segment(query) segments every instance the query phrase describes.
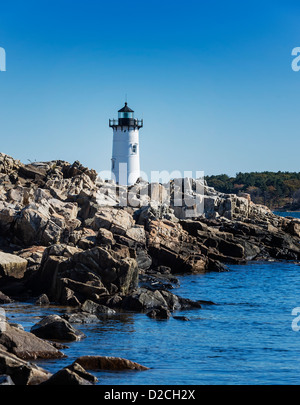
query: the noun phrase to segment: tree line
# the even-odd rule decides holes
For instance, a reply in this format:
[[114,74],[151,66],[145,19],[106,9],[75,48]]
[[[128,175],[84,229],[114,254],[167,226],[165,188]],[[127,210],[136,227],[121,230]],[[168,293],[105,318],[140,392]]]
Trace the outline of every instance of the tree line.
[[300,172],[266,172],[237,173],[235,177],[231,177],[225,174],[218,175],[206,176],[207,185],[213,187],[218,191],[225,193],[235,194],[239,195],[243,193],[248,193],[254,203],[267,205],[270,209],[275,209],[300,210]]

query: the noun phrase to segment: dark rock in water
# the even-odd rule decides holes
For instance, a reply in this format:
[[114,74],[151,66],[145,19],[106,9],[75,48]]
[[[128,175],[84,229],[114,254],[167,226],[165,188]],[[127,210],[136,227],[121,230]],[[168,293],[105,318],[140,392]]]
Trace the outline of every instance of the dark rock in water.
[[174,294],[169,291],[161,290],[151,290],[143,288],[139,288],[134,292],[130,295],[124,296],[120,304],[121,308],[127,310],[150,313],[149,316],[152,317],[159,316],[160,312],[164,317],[166,313],[178,310],[187,309],[197,308],[201,308],[201,305],[199,301],[195,301],[185,298],[180,297]]
[[116,371],[129,370],[140,370],[138,371],[148,370],[149,368],[132,361],[122,358],[117,357],[101,356],[81,356],[74,361],[81,365],[84,369],[89,370],[112,370]]
[[206,300],[197,300],[197,304],[198,303],[201,305],[218,305],[212,301]]
[[160,292],[163,297],[165,300],[169,309],[172,311],[181,309],[181,304],[180,302],[181,298],[174,294],[168,291],[162,290]]
[[93,314],[86,312],[77,312],[73,313],[67,313],[62,315],[62,318],[66,320],[70,323],[80,324],[84,324],[95,323],[100,322],[99,318],[94,314]]
[[83,333],[75,329],[64,319],[57,315],[50,315],[45,317],[31,328],[31,332],[35,335],[41,338],[45,339],[65,341],[69,341],[80,340],[86,336]]
[[66,367],[69,370],[75,373],[86,380],[92,383],[95,383],[99,380],[95,376],[89,373],[78,363],[74,362],[74,363]]
[[168,304],[159,290],[154,291],[148,290],[144,288],[140,288],[128,296],[125,296],[122,302],[122,308],[135,311],[144,311],[150,309],[158,309],[162,307],[168,308]]
[[179,316],[175,315],[177,316],[173,316],[174,319],[184,321],[190,321],[190,319],[188,317],[184,316]]
[[35,385],[39,384],[48,379],[51,375],[50,373],[37,366],[33,364],[23,360],[13,354],[3,350],[0,347],[0,375],[1,373],[0,379],[2,379],[2,385]]
[[171,317],[171,313],[167,308],[161,307],[161,308],[150,310],[152,311],[147,312],[147,316],[154,319],[168,319]]
[[65,355],[50,344],[42,339],[41,339],[33,334],[12,326],[7,323],[5,328],[0,334],[0,346],[4,346],[8,352],[13,354],[24,360],[31,359],[52,359],[61,358]]
[[40,385],[91,385],[97,382],[99,380],[95,376],[89,373],[78,363],[74,362],[74,363],[64,368],[53,375],[48,379]]
[[66,386],[67,385],[92,385],[92,383],[86,379],[80,376],[78,373],[71,370],[67,368],[63,368],[65,369],[60,370],[53,375],[47,380],[41,383],[42,386],[53,385],[59,386],[60,385]]
[[208,259],[207,271],[218,272],[223,272],[228,271],[228,270],[227,266],[223,263],[222,263],[218,260],[209,256]]
[[116,313],[116,311],[104,305],[98,304],[90,300],[87,300],[82,304],[81,309],[84,312],[86,312],[97,315],[98,316],[105,315],[109,316],[110,315],[115,315]]
[[186,298],[178,297],[179,298],[179,302],[181,307],[181,309],[185,309],[200,308],[202,307],[200,301],[194,301],[190,299]]
[[55,348],[59,350],[67,349],[70,347],[68,346],[67,345],[57,341],[50,341],[49,339],[48,343],[49,343]]

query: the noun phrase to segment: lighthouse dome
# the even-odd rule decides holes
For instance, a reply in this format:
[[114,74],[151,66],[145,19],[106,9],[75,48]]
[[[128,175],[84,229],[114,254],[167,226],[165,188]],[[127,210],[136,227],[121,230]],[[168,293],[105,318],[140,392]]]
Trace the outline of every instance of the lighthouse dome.
[[118,111],[118,118],[126,118],[133,119],[134,115],[134,111],[130,108],[128,106],[126,101],[125,104],[123,108]]
[[118,111],[119,112],[134,112],[133,110],[129,108],[127,102],[125,102],[125,104],[123,108]]
[[134,116],[134,110],[128,107],[128,106],[126,101],[124,107],[119,110],[118,111],[118,120],[113,119],[109,121],[109,126],[113,128],[118,128],[118,126],[123,127],[133,127],[137,129],[143,127],[143,120],[135,119]]

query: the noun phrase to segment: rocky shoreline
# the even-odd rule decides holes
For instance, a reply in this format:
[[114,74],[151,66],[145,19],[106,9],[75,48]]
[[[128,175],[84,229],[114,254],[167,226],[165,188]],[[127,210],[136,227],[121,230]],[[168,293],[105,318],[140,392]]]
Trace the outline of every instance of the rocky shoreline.
[[[227,264],[244,264],[251,260],[300,260],[300,220],[275,216],[267,207],[253,204],[247,194],[242,196],[220,193],[208,186],[200,179],[175,179],[167,184],[149,184],[140,179],[134,187],[116,186],[97,177],[97,173],[76,162],[72,164],[62,161],[32,163],[26,165],[4,154],[0,154],[0,305],[14,301],[34,300],[36,305],[47,305],[51,303],[72,308],[66,316],[46,316],[28,332],[4,319],[0,326],[0,384],[36,385],[41,384],[94,384],[96,379],[85,370],[106,369],[130,369],[143,370],[148,368],[125,359],[94,356],[77,361],[52,376],[29,361],[41,358],[59,358],[63,356],[63,346],[57,342],[84,339],[79,331],[73,328],[72,323],[96,322],[103,317],[113,316],[120,311],[142,312],[154,319],[168,319],[184,308],[200,308],[205,302],[178,296],[171,291],[178,283],[177,274],[227,271]],[[195,210],[195,205],[186,203],[186,196],[195,201],[201,198],[203,210],[200,216]],[[178,195],[184,203],[178,205]]]

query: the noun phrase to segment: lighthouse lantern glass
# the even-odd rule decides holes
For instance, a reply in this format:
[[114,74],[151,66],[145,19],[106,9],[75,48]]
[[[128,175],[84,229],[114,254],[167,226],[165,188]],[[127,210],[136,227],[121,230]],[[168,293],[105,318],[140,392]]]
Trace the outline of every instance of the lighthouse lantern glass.
[[126,118],[133,119],[133,112],[119,112],[118,114],[118,118]]

